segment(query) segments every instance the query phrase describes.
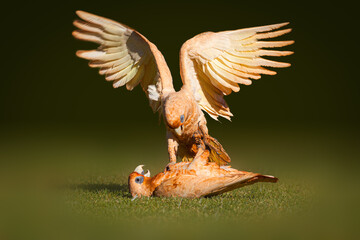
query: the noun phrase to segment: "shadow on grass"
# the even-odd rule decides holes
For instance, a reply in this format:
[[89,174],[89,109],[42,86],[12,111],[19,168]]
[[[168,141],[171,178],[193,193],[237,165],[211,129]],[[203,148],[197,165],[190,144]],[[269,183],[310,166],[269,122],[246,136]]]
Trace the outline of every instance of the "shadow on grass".
[[93,192],[98,192],[105,191],[113,193],[119,193],[122,195],[128,196],[131,197],[129,191],[128,185],[126,184],[103,184],[90,183],[86,184],[79,184],[71,185],[70,188],[73,189],[80,189]]

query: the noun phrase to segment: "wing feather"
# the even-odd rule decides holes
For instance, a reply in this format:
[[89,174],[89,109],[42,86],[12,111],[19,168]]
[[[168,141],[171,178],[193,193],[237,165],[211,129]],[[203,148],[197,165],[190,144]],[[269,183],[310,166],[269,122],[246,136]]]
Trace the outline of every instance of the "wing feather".
[[136,74],[126,85],[127,90],[131,90],[130,91],[134,89],[140,82],[143,79],[145,71],[144,70],[145,67],[141,66],[140,66]]
[[[129,65],[127,66],[123,69],[120,71],[113,74],[107,74],[105,78],[108,81],[112,81],[117,80],[125,76],[133,69],[133,65]],[[114,87],[116,86],[118,85],[114,85]]]
[[99,74],[102,75],[108,74],[107,75],[113,74],[122,70],[126,67],[130,65],[132,63],[129,60],[125,62],[120,64],[121,65],[113,66],[114,65],[107,67],[103,67],[99,70]]
[[[216,82],[216,86],[223,92],[227,95],[231,93],[231,90],[236,92],[240,90],[239,86],[234,83],[232,84],[228,81],[227,81],[220,76],[219,75],[215,70],[215,69],[210,63],[206,65],[206,69],[205,73],[207,74],[210,79],[212,83]],[[216,81],[213,81],[214,80]]]
[[174,91],[170,72],[164,58],[156,46],[135,30],[115,21],[82,11],[77,11],[76,14],[82,19],[73,21],[74,26],[78,28],[72,33],[74,37],[80,40],[96,43],[100,45],[96,50],[80,50],[75,53],[78,57],[90,60],[89,66],[93,68],[99,68],[99,74],[104,75],[107,81],[113,81],[113,87],[116,88],[126,85],[127,90],[131,90],[140,83],[145,93],[149,99],[150,105],[154,111],[158,111],[161,104],[161,94],[165,91]]
[[271,39],[291,32],[291,28],[282,30],[278,30],[289,23],[281,23],[272,25],[221,32],[216,33],[208,32],[200,34],[189,40],[182,47],[180,53],[180,69],[183,82],[193,93],[198,102],[200,107],[209,114],[212,118],[216,119],[220,116],[229,119],[232,115],[223,97],[232,93],[241,90],[238,84],[251,85],[253,79],[261,79],[261,74],[276,75],[275,71],[263,67],[281,68],[290,66],[289,63],[265,59],[261,56],[273,56],[277,57],[291,55],[293,51],[270,50],[266,48],[276,48],[291,45],[295,41],[258,41],[264,39]]
[[113,86],[115,88],[117,88],[126,84],[131,80],[134,78],[137,73],[138,67],[136,66],[132,66],[131,69],[118,80],[116,81],[114,81]]
[[245,78],[240,77],[237,73],[238,73],[238,71],[234,69],[229,69],[227,68],[218,61],[214,61],[212,65],[216,65],[217,72],[219,76],[227,80],[227,81],[231,81],[235,83],[238,83],[246,85],[250,85],[252,82],[252,81]]
[[219,66],[227,71],[229,71],[237,75],[237,76],[241,77],[245,79],[249,78],[254,79],[258,79],[262,76],[258,75],[260,74],[247,72],[243,70],[242,71],[235,66],[237,65],[233,65],[228,62],[224,61],[220,58],[219,59],[215,59],[214,62],[218,64]]

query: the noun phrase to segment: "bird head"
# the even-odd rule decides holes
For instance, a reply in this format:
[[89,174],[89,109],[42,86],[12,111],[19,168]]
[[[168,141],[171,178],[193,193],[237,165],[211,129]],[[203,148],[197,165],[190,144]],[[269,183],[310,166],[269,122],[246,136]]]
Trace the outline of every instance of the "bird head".
[[168,127],[173,130],[179,136],[181,136],[183,132],[184,128],[184,124],[186,120],[187,114],[187,105],[182,96],[177,92],[168,98],[164,105],[164,113],[165,121]]
[[150,196],[152,196],[150,171],[148,170],[146,174],[144,174],[143,165],[138,165],[135,169],[129,176],[128,180],[129,188],[130,192],[133,197]]

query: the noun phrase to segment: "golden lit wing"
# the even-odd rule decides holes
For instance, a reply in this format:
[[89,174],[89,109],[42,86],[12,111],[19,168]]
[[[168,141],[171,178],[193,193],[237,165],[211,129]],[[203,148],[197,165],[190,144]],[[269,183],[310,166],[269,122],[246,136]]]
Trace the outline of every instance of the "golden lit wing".
[[187,41],[182,47],[180,53],[180,70],[183,83],[189,87],[193,93],[201,108],[209,114],[212,118],[216,119],[220,116],[229,119],[232,115],[228,106],[223,97],[233,92],[238,92],[240,89],[239,84],[250,85],[254,79],[261,79],[261,74],[276,75],[275,71],[269,70],[263,67],[281,68],[290,66],[290,64],[281,62],[273,61],[262,58],[262,56],[285,56],[294,53],[290,51],[280,51],[266,49],[286,46],[291,44],[295,41],[260,41],[263,39],[274,38],[290,32],[291,29],[272,31],[286,25],[289,23],[281,23],[272,25],[229,31],[215,33],[211,32],[202,33]]
[[78,39],[96,43],[100,45],[96,50],[82,50],[75,52],[78,57],[90,60],[89,66],[95,68],[100,68],[99,73],[105,76],[105,80],[113,82],[113,87],[116,88],[126,85],[127,90],[131,90],[139,84],[140,84],[150,101],[150,105],[154,111],[158,111],[160,104],[160,96],[164,89],[173,90],[171,74],[162,54],[154,45],[138,32],[122,24],[109,19],[98,16],[82,11],[75,12],[83,20],[75,20],[74,24],[78,29],[73,32],[73,36]]

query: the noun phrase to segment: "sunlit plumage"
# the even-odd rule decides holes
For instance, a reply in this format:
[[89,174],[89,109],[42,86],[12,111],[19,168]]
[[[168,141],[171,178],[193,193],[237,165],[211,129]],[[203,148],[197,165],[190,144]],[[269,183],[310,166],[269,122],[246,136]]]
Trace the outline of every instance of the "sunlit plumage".
[[134,172],[129,175],[129,189],[133,197],[149,196],[168,197],[177,197],[194,198],[214,196],[226,192],[248,185],[258,182],[277,182],[278,179],[272,176],[243,171],[239,171],[228,166],[220,166],[212,162],[208,162],[209,151],[200,150],[198,156],[191,163],[187,162],[182,162],[167,166],[164,171],[150,178],[150,173],[144,174],[142,169],[142,165],[136,168]]
[[204,111],[217,120],[219,116],[230,120],[232,114],[223,97],[240,90],[239,84],[250,85],[254,79],[259,79],[262,74],[273,75],[277,72],[263,68],[268,67],[280,68],[290,66],[290,64],[265,59],[261,56],[285,56],[293,53],[289,51],[280,51],[267,49],[290,45],[294,41],[263,41],[263,39],[278,37],[291,31],[291,29],[277,30],[289,23],[284,23],[230,31],[202,33],[187,41],[183,45],[180,52],[180,70],[183,86],[180,91],[176,92],[173,87],[171,74],[163,56],[156,46],[139,33],[123,24],[82,11],[75,12],[83,20],[75,20],[74,24],[78,29],[72,33],[75,38],[96,43],[100,45],[96,50],[77,51],[77,56],[90,60],[89,67],[100,68],[99,72],[108,81],[112,81],[114,88],[125,86],[129,91],[140,84],[146,95],[154,112],[160,112],[163,116],[167,131],[168,149],[170,162],[175,163],[177,157],[184,161],[194,160],[200,146],[206,146],[210,151],[209,160],[225,166],[231,159],[217,140],[209,136]]

